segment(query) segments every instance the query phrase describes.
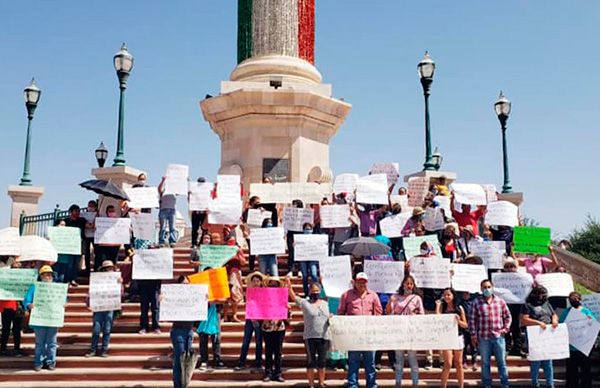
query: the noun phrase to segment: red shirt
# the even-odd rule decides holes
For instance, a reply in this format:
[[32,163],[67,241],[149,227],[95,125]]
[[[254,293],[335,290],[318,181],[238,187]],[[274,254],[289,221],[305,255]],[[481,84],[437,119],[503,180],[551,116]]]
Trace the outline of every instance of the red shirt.
[[6,309],[8,310],[12,310],[16,311],[17,309],[17,301],[11,300],[3,300],[1,301],[0,302],[0,312],[2,312]]
[[476,209],[478,210],[468,213],[453,211],[452,215],[457,222],[460,227],[464,227],[470,224],[473,228],[474,235],[477,236],[479,235],[478,221],[484,214],[484,209]]

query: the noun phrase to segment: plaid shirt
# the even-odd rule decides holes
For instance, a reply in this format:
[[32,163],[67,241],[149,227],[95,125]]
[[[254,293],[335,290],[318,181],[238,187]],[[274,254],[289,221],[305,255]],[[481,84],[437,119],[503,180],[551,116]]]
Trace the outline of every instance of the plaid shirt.
[[473,303],[469,317],[469,329],[473,338],[490,339],[499,337],[510,330],[512,320],[510,312],[505,301],[497,296],[493,296],[488,303],[484,297],[477,298]]

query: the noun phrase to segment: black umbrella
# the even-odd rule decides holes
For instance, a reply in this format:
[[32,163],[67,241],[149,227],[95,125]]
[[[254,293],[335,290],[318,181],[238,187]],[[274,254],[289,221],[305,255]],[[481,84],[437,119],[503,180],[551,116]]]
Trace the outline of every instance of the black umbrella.
[[98,194],[103,196],[110,197],[122,200],[129,200],[128,195],[120,188],[111,182],[110,181],[93,179],[80,183],[79,185],[84,188],[92,191]]
[[382,243],[371,237],[357,237],[346,240],[341,246],[339,250],[343,253],[350,254],[354,256],[366,256],[383,255],[387,255],[390,249],[387,245]]
[[187,388],[192,378],[197,361],[200,355],[192,350],[190,350],[181,354],[180,358],[181,374],[181,379],[183,387]]

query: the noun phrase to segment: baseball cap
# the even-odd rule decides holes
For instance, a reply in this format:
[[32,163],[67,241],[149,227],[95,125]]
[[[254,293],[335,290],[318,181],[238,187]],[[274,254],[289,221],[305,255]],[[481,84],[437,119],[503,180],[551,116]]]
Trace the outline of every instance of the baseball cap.
[[366,273],[364,272],[360,272],[356,275],[355,279],[356,281],[361,280],[367,281],[368,283],[368,277]]

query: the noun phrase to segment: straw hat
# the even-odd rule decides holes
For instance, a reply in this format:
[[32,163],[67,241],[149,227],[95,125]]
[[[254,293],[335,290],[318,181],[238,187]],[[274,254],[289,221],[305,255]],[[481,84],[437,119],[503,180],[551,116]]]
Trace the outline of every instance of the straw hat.
[[283,280],[278,276],[269,276],[264,278],[263,285],[266,287],[270,287],[270,285],[268,285],[272,282],[277,282],[280,288],[281,287],[286,286]]
[[418,206],[413,208],[412,217],[421,215],[425,213],[424,209],[421,207]]
[[245,281],[247,285],[251,284],[253,278],[258,276],[263,284],[265,277],[262,273],[258,271],[255,271],[247,275]]
[[103,270],[108,268],[115,267],[115,264],[110,260],[104,260],[101,265],[100,269]]

